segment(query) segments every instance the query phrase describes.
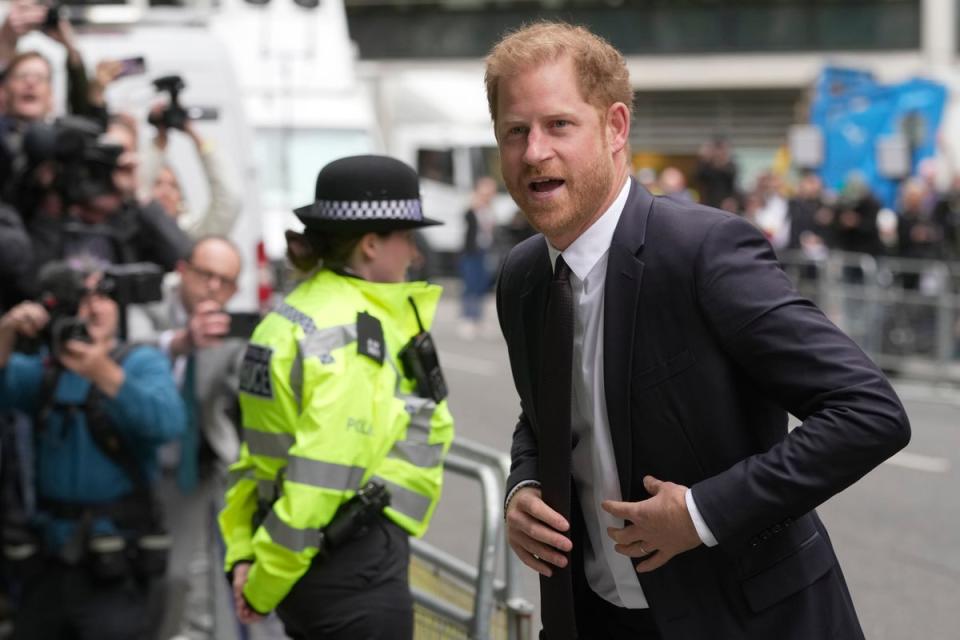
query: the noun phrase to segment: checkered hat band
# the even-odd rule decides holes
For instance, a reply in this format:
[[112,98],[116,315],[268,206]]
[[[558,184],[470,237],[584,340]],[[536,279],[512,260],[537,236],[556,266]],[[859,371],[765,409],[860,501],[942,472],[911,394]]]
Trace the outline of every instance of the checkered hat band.
[[316,201],[314,208],[315,215],[320,218],[334,220],[402,220],[419,221],[423,220],[421,204],[419,199],[407,200],[357,201],[343,201],[321,200]]

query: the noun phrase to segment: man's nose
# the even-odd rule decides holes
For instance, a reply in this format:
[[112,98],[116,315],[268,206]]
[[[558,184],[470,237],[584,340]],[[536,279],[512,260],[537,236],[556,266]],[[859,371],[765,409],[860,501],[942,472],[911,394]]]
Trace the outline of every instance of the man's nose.
[[530,165],[537,165],[550,158],[553,153],[549,138],[545,134],[540,128],[535,126],[531,128],[527,135],[525,152],[523,158],[524,162]]

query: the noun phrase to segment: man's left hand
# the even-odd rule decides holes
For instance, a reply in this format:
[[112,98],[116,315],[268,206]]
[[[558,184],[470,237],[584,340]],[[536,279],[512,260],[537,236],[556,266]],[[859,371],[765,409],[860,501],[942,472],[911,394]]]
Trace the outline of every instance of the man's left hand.
[[609,513],[628,522],[623,528],[608,528],[608,535],[617,543],[614,548],[617,552],[632,558],[640,558],[635,567],[638,573],[650,572],[664,565],[675,556],[700,545],[701,541],[687,509],[685,497],[687,487],[670,482],[665,482],[647,475],[643,481],[650,498],[636,502],[603,501],[601,507]]

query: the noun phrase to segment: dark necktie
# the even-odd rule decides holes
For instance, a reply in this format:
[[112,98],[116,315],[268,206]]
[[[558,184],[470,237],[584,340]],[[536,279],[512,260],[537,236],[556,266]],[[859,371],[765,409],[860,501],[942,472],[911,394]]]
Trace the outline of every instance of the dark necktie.
[[[574,322],[573,300],[570,279],[570,270],[562,256],[558,255],[549,291],[541,349],[541,362],[538,407],[539,439],[539,478],[544,501],[570,522],[571,500],[571,431],[572,365]],[[545,635],[548,640],[557,640],[577,637],[570,565],[563,569],[552,567],[552,577],[541,576],[541,608]]]
[[196,377],[195,373],[196,365],[194,355],[189,355],[187,361],[181,394],[183,399],[187,421],[184,433],[181,438],[180,459],[177,471],[177,483],[182,492],[190,493],[196,488],[198,473],[198,459],[199,439],[196,396],[195,391]]

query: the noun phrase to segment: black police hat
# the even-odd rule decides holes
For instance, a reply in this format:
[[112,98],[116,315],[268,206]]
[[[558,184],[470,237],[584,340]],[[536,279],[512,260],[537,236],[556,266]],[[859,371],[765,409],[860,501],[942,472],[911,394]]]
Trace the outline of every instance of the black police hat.
[[375,232],[409,229],[442,224],[442,222],[424,217],[420,200],[418,176],[414,170],[403,162],[387,156],[363,155],[342,158],[331,162],[321,169],[317,177],[314,203],[293,210],[309,230]]

